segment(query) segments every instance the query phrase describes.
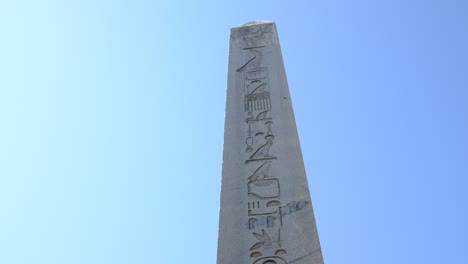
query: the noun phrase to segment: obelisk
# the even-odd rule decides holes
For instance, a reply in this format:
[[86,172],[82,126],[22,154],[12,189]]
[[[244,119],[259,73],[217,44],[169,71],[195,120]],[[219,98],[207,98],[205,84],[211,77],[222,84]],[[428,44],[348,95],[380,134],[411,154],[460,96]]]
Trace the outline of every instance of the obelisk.
[[268,21],[255,21],[231,28],[225,120],[223,164],[217,264],[322,264],[323,260],[310,196],[288,87],[275,23]]

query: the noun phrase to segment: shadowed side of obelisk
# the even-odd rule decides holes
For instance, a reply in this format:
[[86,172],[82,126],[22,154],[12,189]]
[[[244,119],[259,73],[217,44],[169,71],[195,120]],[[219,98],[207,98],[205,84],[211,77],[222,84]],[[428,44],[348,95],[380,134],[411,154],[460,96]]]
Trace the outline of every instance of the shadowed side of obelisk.
[[232,28],[230,40],[223,163],[217,264],[224,264],[310,264],[322,264],[323,260],[306,177],[283,63],[275,23],[267,21],[255,21]]

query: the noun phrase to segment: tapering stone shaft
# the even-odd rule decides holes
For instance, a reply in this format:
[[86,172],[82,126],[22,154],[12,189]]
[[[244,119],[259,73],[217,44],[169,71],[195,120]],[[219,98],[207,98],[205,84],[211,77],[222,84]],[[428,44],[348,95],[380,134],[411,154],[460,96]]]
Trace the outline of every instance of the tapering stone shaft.
[[275,24],[267,21],[256,21],[232,28],[230,40],[225,126],[221,200],[217,264],[322,264],[323,260],[317,231],[290,97]]

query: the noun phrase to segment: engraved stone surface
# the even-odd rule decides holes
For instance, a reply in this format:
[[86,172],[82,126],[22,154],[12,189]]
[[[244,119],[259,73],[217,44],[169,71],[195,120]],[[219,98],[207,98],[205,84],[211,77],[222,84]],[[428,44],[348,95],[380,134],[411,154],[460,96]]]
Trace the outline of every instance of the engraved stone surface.
[[269,21],[256,21],[247,23],[231,29],[228,73],[221,197],[217,264],[322,264],[323,260],[317,231],[291,102],[275,24]]

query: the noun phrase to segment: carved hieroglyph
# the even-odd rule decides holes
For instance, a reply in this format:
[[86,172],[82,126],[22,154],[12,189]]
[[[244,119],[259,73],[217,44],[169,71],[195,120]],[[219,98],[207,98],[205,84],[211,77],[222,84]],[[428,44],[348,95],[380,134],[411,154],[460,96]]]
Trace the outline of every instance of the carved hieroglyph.
[[275,23],[266,21],[255,21],[231,29],[227,93],[221,201],[217,264],[322,264],[323,260],[313,212],[287,83]]

